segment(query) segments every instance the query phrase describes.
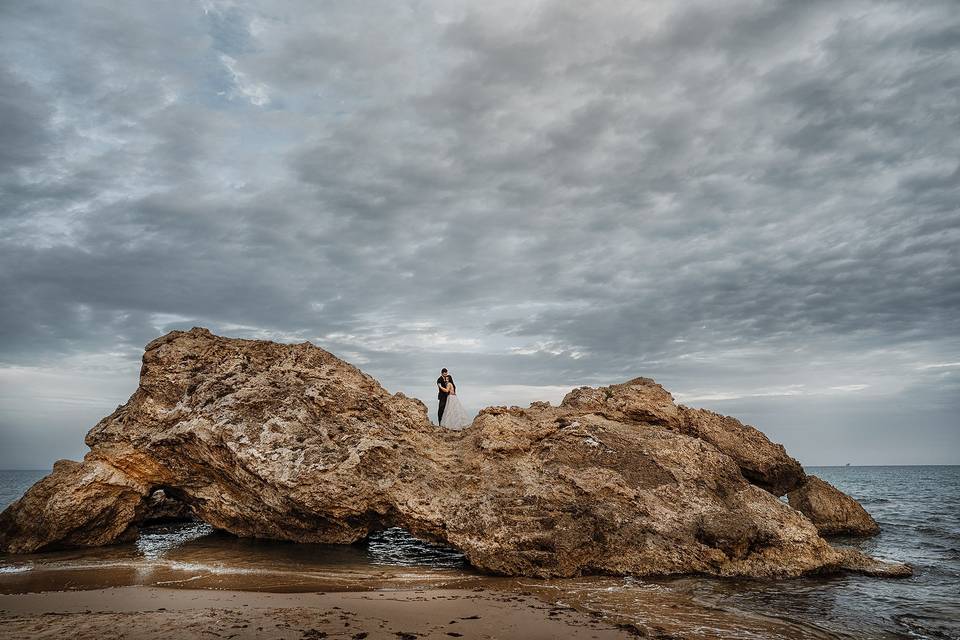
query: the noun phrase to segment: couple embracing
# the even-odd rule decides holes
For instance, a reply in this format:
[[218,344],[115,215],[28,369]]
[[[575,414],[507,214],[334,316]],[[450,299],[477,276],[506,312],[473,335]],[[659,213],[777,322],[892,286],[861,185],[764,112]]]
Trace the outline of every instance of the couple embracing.
[[471,423],[456,393],[456,386],[447,369],[443,368],[437,380],[439,405],[438,412],[438,418],[440,426],[455,429],[462,429]]

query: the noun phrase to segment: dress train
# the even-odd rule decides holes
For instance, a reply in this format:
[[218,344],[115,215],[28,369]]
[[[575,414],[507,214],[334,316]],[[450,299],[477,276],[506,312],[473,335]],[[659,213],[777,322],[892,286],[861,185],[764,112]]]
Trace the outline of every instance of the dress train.
[[456,430],[460,430],[472,423],[456,394],[450,394],[447,399],[440,425],[440,426]]

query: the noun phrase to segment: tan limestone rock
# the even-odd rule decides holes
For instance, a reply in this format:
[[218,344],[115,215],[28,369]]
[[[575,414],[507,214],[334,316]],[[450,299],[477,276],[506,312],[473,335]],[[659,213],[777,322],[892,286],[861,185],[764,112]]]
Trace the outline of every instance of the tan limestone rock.
[[[64,546],[97,545],[129,538],[151,513],[151,497],[158,490],[183,503],[195,517],[237,536],[324,543],[351,543],[385,527],[399,526],[424,539],[445,542],[461,550],[477,568],[505,575],[569,576],[587,573],[658,575],[693,572],[722,576],[784,577],[849,568],[878,573],[903,570],[827,544],[808,519],[763,488],[790,485],[781,450],[744,427],[674,405],[671,395],[651,380],[639,379],[601,389],[578,388],[560,406],[490,407],[462,432],[433,426],[421,401],[388,392],[367,374],[310,343],[292,344],[224,338],[198,327],[161,336],[146,346],[139,387],[128,402],[96,424],[85,438],[90,450],[82,463],[62,462],[0,516],[0,549],[19,553]],[[768,462],[746,454],[746,442],[777,458]]]
[[880,529],[877,523],[863,507],[852,498],[818,477],[810,475],[802,486],[788,494],[788,499],[791,506],[800,511],[812,521],[822,535],[836,535],[869,536],[879,533]]

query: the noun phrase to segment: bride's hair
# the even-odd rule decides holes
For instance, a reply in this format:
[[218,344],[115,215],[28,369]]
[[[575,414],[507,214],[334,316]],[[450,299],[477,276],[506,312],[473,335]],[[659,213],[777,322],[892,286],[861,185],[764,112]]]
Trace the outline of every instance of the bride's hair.
[[442,375],[444,373],[446,373],[449,371],[446,368],[442,368],[441,371]]

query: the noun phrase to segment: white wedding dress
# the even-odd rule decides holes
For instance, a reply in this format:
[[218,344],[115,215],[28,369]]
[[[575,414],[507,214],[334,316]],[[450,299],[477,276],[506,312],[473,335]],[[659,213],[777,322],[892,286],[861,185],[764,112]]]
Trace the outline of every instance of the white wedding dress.
[[472,423],[456,394],[450,394],[447,398],[440,426],[456,430],[461,430]]

